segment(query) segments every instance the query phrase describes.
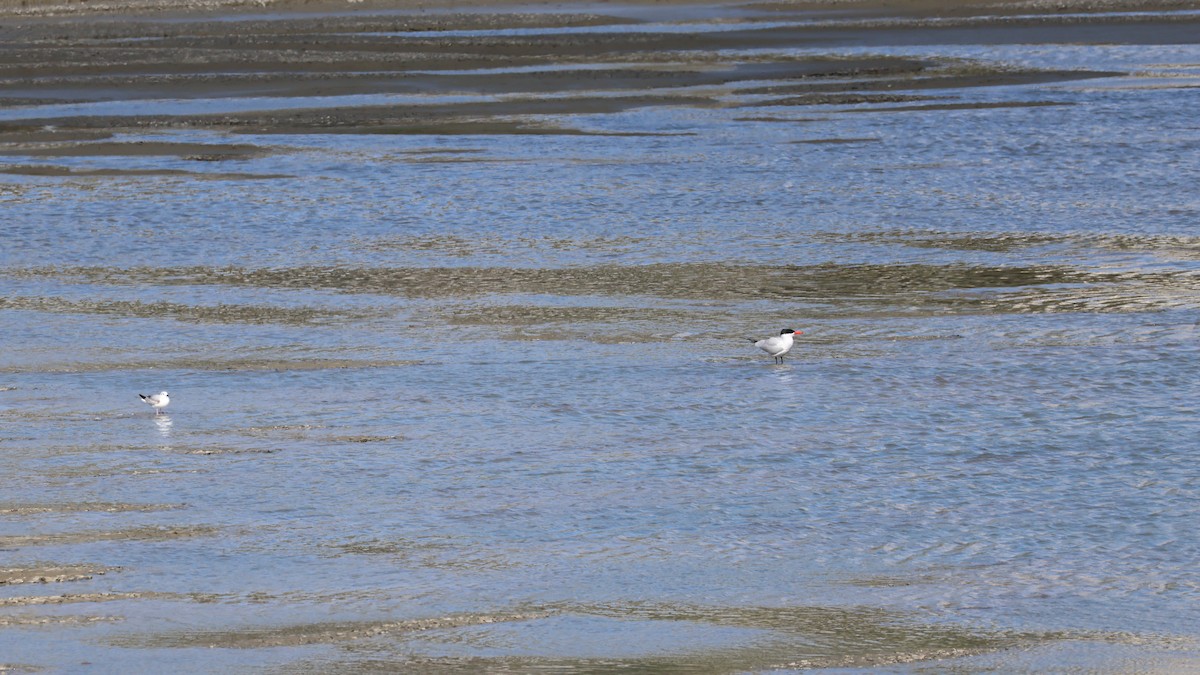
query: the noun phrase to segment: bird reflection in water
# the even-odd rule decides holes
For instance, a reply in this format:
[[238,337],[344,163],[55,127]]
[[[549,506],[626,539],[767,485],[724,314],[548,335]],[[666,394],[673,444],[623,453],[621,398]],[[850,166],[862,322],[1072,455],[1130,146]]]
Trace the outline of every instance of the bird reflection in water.
[[160,435],[165,439],[170,440],[173,421],[170,416],[162,415],[156,415],[153,419]]

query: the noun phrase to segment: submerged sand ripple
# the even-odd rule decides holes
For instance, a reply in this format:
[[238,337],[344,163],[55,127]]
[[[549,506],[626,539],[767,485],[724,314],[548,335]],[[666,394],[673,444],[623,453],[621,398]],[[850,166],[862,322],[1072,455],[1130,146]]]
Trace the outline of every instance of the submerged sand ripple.
[[[807,316],[853,316],[903,311],[912,316],[963,313],[1143,312],[1196,306],[1200,283],[1190,271],[1157,265],[1144,270],[1085,269],[1068,264],[1021,263],[988,265],[960,263],[769,265],[743,265],[719,263],[673,263],[552,268],[452,267],[132,268],[30,268],[6,272],[19,277],[42,276],[114,285],[189,285],[328,291],[460,302],[443,306],[436,316],[452,324],[524,327],[594,324],[623,325],[650,340],[673,325],[699,321],[728,322],[740,302],[768,300],[805,304]],[[1046,235],[983,235],[900,232],[818,236],[871,243],[897,243],[920,248],[1008,252],[1049,244],[1064,250],[1079,246],[1145,251],[1146,255],[1168,260],[1191,260],[1197,254],[1194,240],[1079,239]],[[288,370],[393,367],[413,362],[342,359],[237,359],[214,361],[178,358],[150,363],[108,363],[60,364],[52,368],[63,372],[174,367],[211,370]],[[595,299],[582,305],[504,302],[503,297],[547,295]],[[254,308],[245,317],[291,315],[292,309]],[[185,310],[166,306],[167,316],[180,316]],[[152,315],[162,308],[154,303],[142,306]],[[588,338],[626,340],[630,335]]]
[[[913,617],[876,608],[802,606],[780,607],[714,607],[647,603],[579,604],[566,603],[545,608],[545,617],[528,619],[535,622],[569,616],[606,618],[635,625],[642,633],[669,634],[670,628],[681,625],[726,627],[763,632],[748,644],[701,647],[685,644],[647,656],[536,656],[505,654],[506,629],[504,625],[450,627],[414,646],[404,634],[393,635],[394,640],[376,640],[354,645],[354,657],[339,662],[315,661],[288,664],[286,672],[320,672],[375,673],[411,670],[436,673],[503,672],[594,672],[733,673],[776,670],[804,670],[816,668],[885,668],[892,665],[942,660],[1077,641],[1132,645],[1145,644],[1147,636],[1105,632],[1019,631],[976,629],[946,624],[922,623]],[[491,645],[492,655],[447,656],[431,655],[429,645],[437,643]],[[1168,637],[1148,639],[1163,648],[1186,648],[1193,645]]]
[[[655,655],[598,658],[584,655],[547,657],[509,655],[427,656],[429,641],[456,644],[489,644],[488,635],[496,636],[496,645],[503,645],[505,626],[450,626],[418,648],[405,642],[406,634],[396,634],[393,641],[373,641],[355,646],[355,658],[335,664],[338,672],[367,673],[409,670],[426,672],[535,671],[727,673],[782,669],[875,667],[985,653],[1049,642],[1065,637],[1060,633],[990,631],[919,623],[898,614],[872,608],[789,607],[716,607],[629,603],[594,605],[566,603],[545,608],[543,617],[531,616],[528,621],[552,620],[563,617],[595,617],[628,623],[646,634],[669,634],[674,626],[727,627],[762,632],[752,643],[723,646],[682,645]],[[314,662],[288,665],[288,672],[321,672],[332,664]],[[200,645],[200,641],[172,646]]]
[[137,512],[149,512],[184,508],[184,504],[141,504],[110,502],[64,502],[60,503],[49,503],[27,504],[0,503],[0,515],[12,515],[23,516],[47,514],[99,512],[106,513]]
[[[299,371],[388,368],[416,365],[421,361],[409,360],[315,358],[309,359],[235,358],[223,359],[183,357],[143,361],[134,360],[111,362],[99,361],[59,362],[27,366],[0,366],[0,372],[29,372],[76,373],[175,369],[180,370],[224,371],[234,372],[241,371]],[[9,412],[14,416],[45,417],[47,412]]]
[[0,536],[0,548],[23,548],[33,546],[54,546],[83,544],[106,541],[164,541],[176,539],[214,535],[219,532],[218,528],[207,526],[184,526],[164,527],[138,527],[115,530],[107,530],[42,534]]
[[[74,157],[107,156],[124,157],[175,156],[196,161],[215,161],[229,159],[248,159],[268,155],[272,151],[264,147],[248,144],[212,144],[169,142],[132,141],[128,142],[90,142],[44,143],[14,147],[0,147],[0,155],[15,155],[33,157]],[[41,138],[48,140],[59,140],[50,132],[45,132]],[[63,133],[62,140],[72,140],[69,135]],[[4,140],[0,135],[0,143]]]
[[422,298],[471,297],[498,294],[538,294],[550,291],[557,295],[636,295],[683,299],[796,299],[851,295],[865,297],[983,287],[1012,287],[1042,284],[1095,282],[1112,279],[1110,275],[1051,265],[986,266],[962,264],[894,264],[780,266],[713,263],[665,263],[629,266],[613,265],[561,268],[462,267],[351,268],[339,267],[299,267],[276,269],[190,267],[186,268],[142,268],[122,269],[97,267],[24,269],[11,274],[83,279],[96,284],[227,285],[284,289],[330,290],[349,293],[388,294]]
[[36,583],[42,584],[86,580],[91,579],[96,575],[101,575],[114,571],[120,571],[119,567],[79,564],[66,565],[50,563],[36,565],[31,565],[19,567],[0,568],[0,585]]
[[64,594],[49,596],[32,596],[0,598],[0,607],[18,607],[90,603],[144,599],[178,599],[188,597],[179,594],[156,592],[106,592],[99,593]]
[[75,178],[138,177],[183,177],[201,180],[249,180],[287,178],[286,174],[263,174],[220,172],[211,173],[169,169],[137,169],[115,168],[79,169],[50,165],[9,165],[0,167],[0,174],[32,176]]
[[363,639],[402,635],[410,633],[499,623],[528,621],[546,616],[545,612],[505,612],[490,614],[466,614],[432,618],[389,621],[340,622],[305,624],[264,628],[248,628],[243,630],[171,633],[120,638],[112,641],[119,646],[149,648],[192,648],[197,647],[250,649],[318,644],[336,644]]
[[371,313],[304,307],[286,307],[266,305],[247,305],[225,304],[212,306],[194,305],[163,301],[152,302],[105,300],[72,300],[56,297],[8,296],[0,298],[0,310],[8,309],[47,312],[113,315],[140,318],[167,318],[184,321],[223,323],[270,324],[286,324],[297,325],[338,322],[375,316]]
[[53,626],[60,627],[68,627],[85,626],[100,623],[121,621],[122,617],[112,616],[85,616],[69,615],[65,616],[29,615],[19,616],[0,616],[0,628]]

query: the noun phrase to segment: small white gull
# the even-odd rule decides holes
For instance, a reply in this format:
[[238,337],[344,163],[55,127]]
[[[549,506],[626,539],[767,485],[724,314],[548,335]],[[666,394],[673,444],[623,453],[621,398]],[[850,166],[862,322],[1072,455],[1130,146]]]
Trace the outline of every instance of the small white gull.
[[148,396],[139,394],[139,397],[145,402],[153,407],[157,414],[161,414],[163,408],[165,408],[170,402],[168,391],[163,391],[158,394]]

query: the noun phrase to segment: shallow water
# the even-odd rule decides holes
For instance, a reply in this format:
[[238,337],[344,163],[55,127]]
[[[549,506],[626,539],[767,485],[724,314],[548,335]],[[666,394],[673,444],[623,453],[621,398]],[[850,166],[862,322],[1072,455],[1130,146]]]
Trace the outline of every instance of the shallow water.
[[[0,600],[0,663],[92,672],[261,670],[290,672],[521,669],[711,672],[877,666],[914,673],[936,659],[965,671],[1185,669],[1197,663],[1200,540],[1195,537],[1200,385],[1200,130],[1194,114],[1197,47],[882,46],[872,53],[1058,68],[1119,69],[1127,78],[971,90],[972,109],[912,109],[911,103],[789,107],[769,97],[724,92],[727,103],[764,102],[764,107],[652,108],[560,120],[582,130],[656,135],[237,135],[171,131],[109,140],[259,145],[263,154],[204,163],[173,155],[7,158],[19,166],[184,170],[198,175],[76,177],[4,175],[0,331]],[[790,326],[805,332],[781,366],[747,342]],[[136,397],[168,389],[169,413],[157,416]]]

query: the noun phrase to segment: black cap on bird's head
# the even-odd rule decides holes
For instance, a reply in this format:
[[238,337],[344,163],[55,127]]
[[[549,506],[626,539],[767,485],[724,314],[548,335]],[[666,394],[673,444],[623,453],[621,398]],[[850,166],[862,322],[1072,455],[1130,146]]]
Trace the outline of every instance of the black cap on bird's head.
[[798,335],[802,334],[802,331],[798,331],[791,329],[784,329],[780,331],[780,335],[790,334],[794,334]]

